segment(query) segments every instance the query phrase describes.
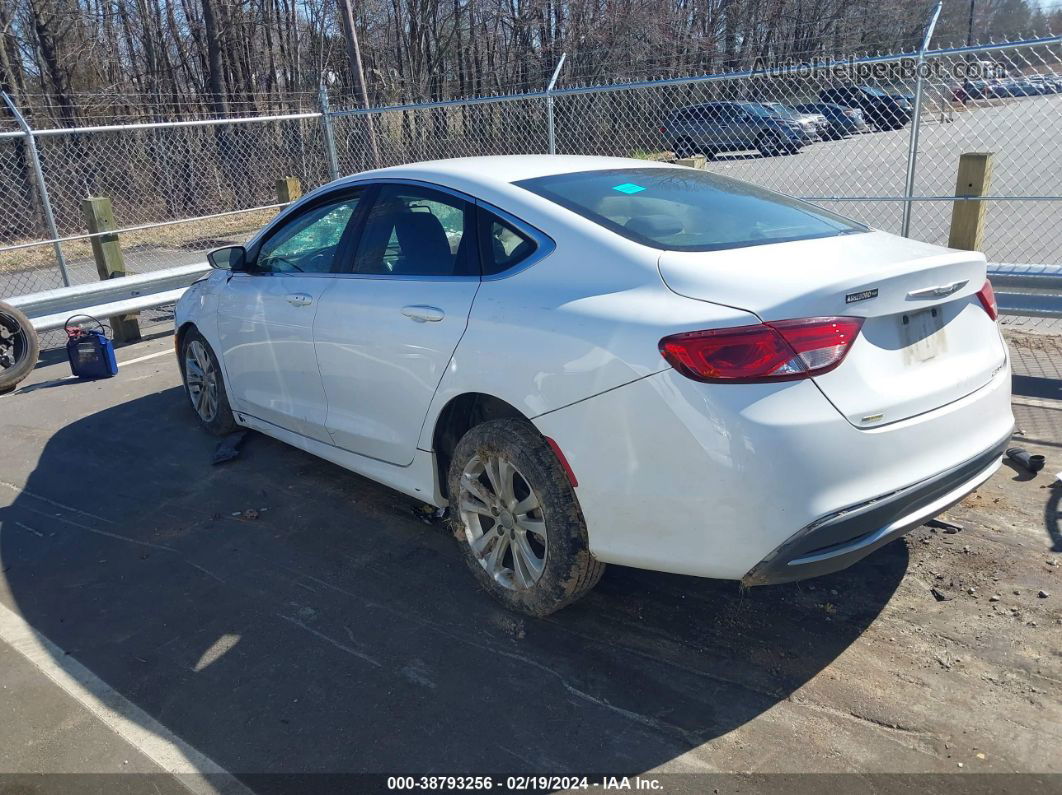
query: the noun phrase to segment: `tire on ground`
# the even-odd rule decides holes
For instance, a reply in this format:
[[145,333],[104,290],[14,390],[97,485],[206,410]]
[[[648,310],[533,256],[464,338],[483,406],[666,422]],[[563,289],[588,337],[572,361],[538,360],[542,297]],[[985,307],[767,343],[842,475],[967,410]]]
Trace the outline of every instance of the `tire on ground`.
[[[212,434],[218,436],[225,436],[238,428],[227,398],[227,393],[218,360],[211,347],[204,337],[193,327],[186,332],[182,340],[179,361],[185,392],[193,412],[202,427]],[[193,340],[201,343],[212,362],[214,369],[217,374],[217,409],[211,421],[204,420],[195,407],[187,379],[185,364],[186,353]]]
[[[11,366],[0,370],[0,394],[12,391],[20,382],[26,378],[36,365],[39,353],[39,340],[31,322],[22,311],[4,302],[0,302],[0,323],[7,327],[9,332],[17,333],[21,330],[25,342],[20,356]],[[18,330],[10,329],[10,325],[16,326]]]
[[[488,421],[471,428],[459,441],[451,461],[448,477],[452,526],[466,562],[481,586],[508,608],[533,616],[546,616],[576,601],[596,586],[606,565],[593,558],[589,550],[587,528],[573,488],[555,455],[541,434],[528,421],[508,418]],[[500,584],[487,572],[470,546],[459,504],[461,476],[467,464],[476,454],[497,456],[512,463],[534,491],[540,502],[547,537],[543,575],[533,586],[524,590],[509,589]]]

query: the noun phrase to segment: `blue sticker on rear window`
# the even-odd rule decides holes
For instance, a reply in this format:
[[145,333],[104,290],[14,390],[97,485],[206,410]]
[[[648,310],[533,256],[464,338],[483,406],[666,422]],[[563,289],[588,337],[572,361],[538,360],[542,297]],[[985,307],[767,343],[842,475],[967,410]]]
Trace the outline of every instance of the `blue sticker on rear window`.
[[614,190],[627,194],[634,194],[644,190],[647,188],[631,183],[624,183],[613,187]]

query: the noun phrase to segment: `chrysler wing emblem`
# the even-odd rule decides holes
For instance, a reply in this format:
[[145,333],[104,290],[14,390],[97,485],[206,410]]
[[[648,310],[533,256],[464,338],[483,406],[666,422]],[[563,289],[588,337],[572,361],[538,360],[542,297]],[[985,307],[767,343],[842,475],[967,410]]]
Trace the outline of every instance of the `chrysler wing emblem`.
[[906,297],[910,300],[941,298],[949,296],[955,293],[964,287],[968,283],[968,279],[951,283],[946,285],[934,286],[908,292]]

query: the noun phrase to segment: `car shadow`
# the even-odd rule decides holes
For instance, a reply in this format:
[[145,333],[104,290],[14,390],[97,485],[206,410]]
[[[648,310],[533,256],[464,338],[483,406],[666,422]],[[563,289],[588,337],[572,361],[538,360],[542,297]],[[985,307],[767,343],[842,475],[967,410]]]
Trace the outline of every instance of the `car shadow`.
[[[475,588],[445,524],[426,525],[412,516],[414,501],[264,436],[249,437],[238,461],[210,466],[215,440],[196,428],[179,388],[172,388],[97,412],[53,434],[20,494],[1,511],[0,557],[13,609],[68,654],[188,743],[237,775],[324,772],[634,774],[656,767],[761,715],[806,683],[859,638],[889,600],[908,567],[905,542],[893,543],[847,571],[807,583],[742,590],[737,584],[612,567],[588,598],[544,620],[509,614]],[[254,787],[268,789],[270,779],[248,779]]]

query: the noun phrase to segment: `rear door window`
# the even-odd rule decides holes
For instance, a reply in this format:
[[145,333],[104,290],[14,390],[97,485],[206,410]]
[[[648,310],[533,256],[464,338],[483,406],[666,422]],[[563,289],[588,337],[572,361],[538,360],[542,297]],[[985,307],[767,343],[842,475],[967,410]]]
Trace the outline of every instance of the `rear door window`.
[[354,263],[354,273],[366,275],[413,277],[441,277],[478,275],[474,227],[474,209],[471,204],[444,192],[424,187],[395,184],[383,184],[369,212],[360,238]]

